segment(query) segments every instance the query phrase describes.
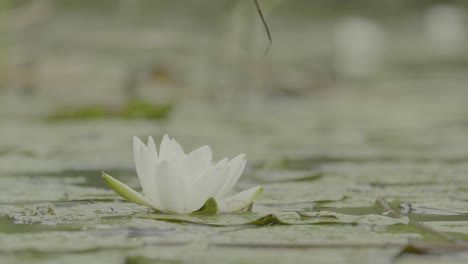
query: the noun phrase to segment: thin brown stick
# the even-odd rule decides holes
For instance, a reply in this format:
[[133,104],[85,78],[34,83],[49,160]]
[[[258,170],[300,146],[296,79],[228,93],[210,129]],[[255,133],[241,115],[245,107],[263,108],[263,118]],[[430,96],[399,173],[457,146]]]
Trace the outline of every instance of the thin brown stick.
[[253,0],[256,7],[258,13],[260,17],[268,37],[269,43],[265,51],[264,55],[266,55],[268,52],[272,44],[272,39],[270,31],[267,23],[265,19],[259,3],[258,4],[258,0]]

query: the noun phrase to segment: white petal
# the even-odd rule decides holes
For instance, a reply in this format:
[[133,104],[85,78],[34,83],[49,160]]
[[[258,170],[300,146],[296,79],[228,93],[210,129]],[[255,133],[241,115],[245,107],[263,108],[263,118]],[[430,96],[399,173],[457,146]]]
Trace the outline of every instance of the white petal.
[[158,155],[155,143],[152,137],[150,136],[149,135],[147,145],[148,149],[151,154],[153,159],[156,165],[158,161]]
[[193,184],[192,193],[190,204],[190,210],[194,211],[199,209],[205,203],[208,198],[213,197],[219,192],[219,190],[224,184],[229,175],[229,167],[225,166],[215,166],[210,169],[205,173]]
[[172,146],[172,152],[173,152],[175,156],[184,156],[185,154],[182,147],[181,146],[175,139],[173,139],[171,140]]
[[217,163],[216,164],[215,166],[224,166],[228,164],[228,158],[224,158]]
[[241,192],[236,195],[232,197],[225,198],[218,201],[219,211],[222,212],[232,212],[239,211],[244,209],[252,204],[255,199],[260,195],[263,190],[263,187],[259,186],[257,186]]
[[240,177],[241,176],[246,164],[245,156],[244,154],[240,154],[233,159],[227,164],[230,168],[230,172],[229,177],[224,185],[220,190],[216,196],[216,198],[223,198],[234,186],[238,181]]
[[133,138],[133,147],[134,161],[137,168],[138,170],[138,164],[140,159],[139,158],[141,144],[142,146],[143,144],[139,138],[135,136]]
[[161,143],[160,148],[159,159],[162,160],[175,160],[173,159],[184,157],[185,155],[182,148],[178,142],[173,139],[172,140],[166,135],[165,134]]
[[227,191],[229,191],[233,188],[240,178],[245,168],[246,164],[246,160],[244,159],[240,165],[239,167],[234,167],[233,169],[237,168],[237,170],[235,173],[234,171],[231,178],[230,176],[230,180],[229,185]]
[[134,140],[133,144],[135,163],[137,173],[139,181],[143,191],[144,195],[149,198],[152,202],[158,206],[160,206],[160,203],[157,191],[155,186],[157,185],[155,174],[156,173],[154,161],[153,159],[154,157],[148,149],[140,139],[134,136]]
[[159,152],[159,156],[160,160],[168,160],[168,155],[170,151],[170,147],[171,141],[168,135],[164,135],[160,145]]
[[194,151],[201,151],[203,154],[204,160],[209,163],[213,162],[212,161],[212,151],[210,147],[211,146],[206,145],[201,147]]
[[133,139],[133,144],[134,160],[137,173],[140,184],[143,189],[144,187],[149,185],[149,180],[150,176],[147,173],[146,165],[142,162],[142,160],[141,156],[142,152],[145,153],[146,146],[144,144],[139,138],[135,136]]
[[181,214],[185,213],[189,213],[187,203],[188,205],[188,198],[190,194],[190,189],[187,183],[185,176],[182,171],[177,165],[178,164],[171,163],[165,160],[162,160],[156,169],[156,173],[157,181],[158,185],[156,186],[159,196],[162,208],[166,211]]
[[205,172],[212,167],[211,160],[211,155],[209,155],[208,152],[212,153],[208,146],[204,146],[193,151],[188,154],[185,159],[181,163],[181,167],[185,169],[185,173],[190,180],[189,182],[192,183],[201,177],[201,174]]

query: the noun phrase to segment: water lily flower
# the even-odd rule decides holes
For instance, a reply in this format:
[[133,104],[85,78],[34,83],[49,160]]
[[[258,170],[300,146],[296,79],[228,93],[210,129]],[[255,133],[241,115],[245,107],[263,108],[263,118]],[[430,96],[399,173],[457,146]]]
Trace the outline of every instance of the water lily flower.
[[213,213],[220,212],[232,212],[249,210],[253,202],[264,189],[260,186],[254,187],[232,196],[232,189],[239,179],[245,167],[246,162],[245,155],[241,154],[230,160],[225,158],[216,163],[212,161],[212,149],[208,146],[203,146],[189,153],[185,154],[179,143],[165,135],[162,140],[158,153],[153,138],[149,136],[147,146],[136,136],[133,140],[133,147],[136,170],[143,194],[137,192],[126,185],[103,172],[102,177],[116,192],[124,198],[134,203],[146,206],[161,212],[174,214],[186,214],[205,211]]

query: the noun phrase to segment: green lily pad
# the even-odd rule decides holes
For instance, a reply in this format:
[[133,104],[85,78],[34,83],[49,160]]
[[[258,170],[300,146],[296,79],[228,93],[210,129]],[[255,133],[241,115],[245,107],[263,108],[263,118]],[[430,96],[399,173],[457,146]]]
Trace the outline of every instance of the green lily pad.
[[209,226],[223,227],[224,226],[247,226],[251,225],[256,226],[285,225],[312,225],[325,224],[354,225],[354,222],[349,222],[332,219],[305,219],[296,213],[295,212],[276,214],[268,214],[256,212],[249,213],[236,213],[211,215],[177,215],[155,214],[150,214],[138,213],[134,216],[146,219],[152,219],[162,221],[181,223],[190,223]]
[[218,211],[218,206],[215,199],[210,197],[200,209],[196,211],[191,213],[190,215],[213,215],[217,213]]

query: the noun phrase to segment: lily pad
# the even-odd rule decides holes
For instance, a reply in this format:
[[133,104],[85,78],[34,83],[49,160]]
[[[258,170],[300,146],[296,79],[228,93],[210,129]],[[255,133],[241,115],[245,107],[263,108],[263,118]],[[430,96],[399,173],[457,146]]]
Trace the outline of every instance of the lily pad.
[[217,213],[218,211],[218,206],[215,199],[213,198],[209,198],[202,207],[198,210],[190,214],[191,215],[213,215]]

